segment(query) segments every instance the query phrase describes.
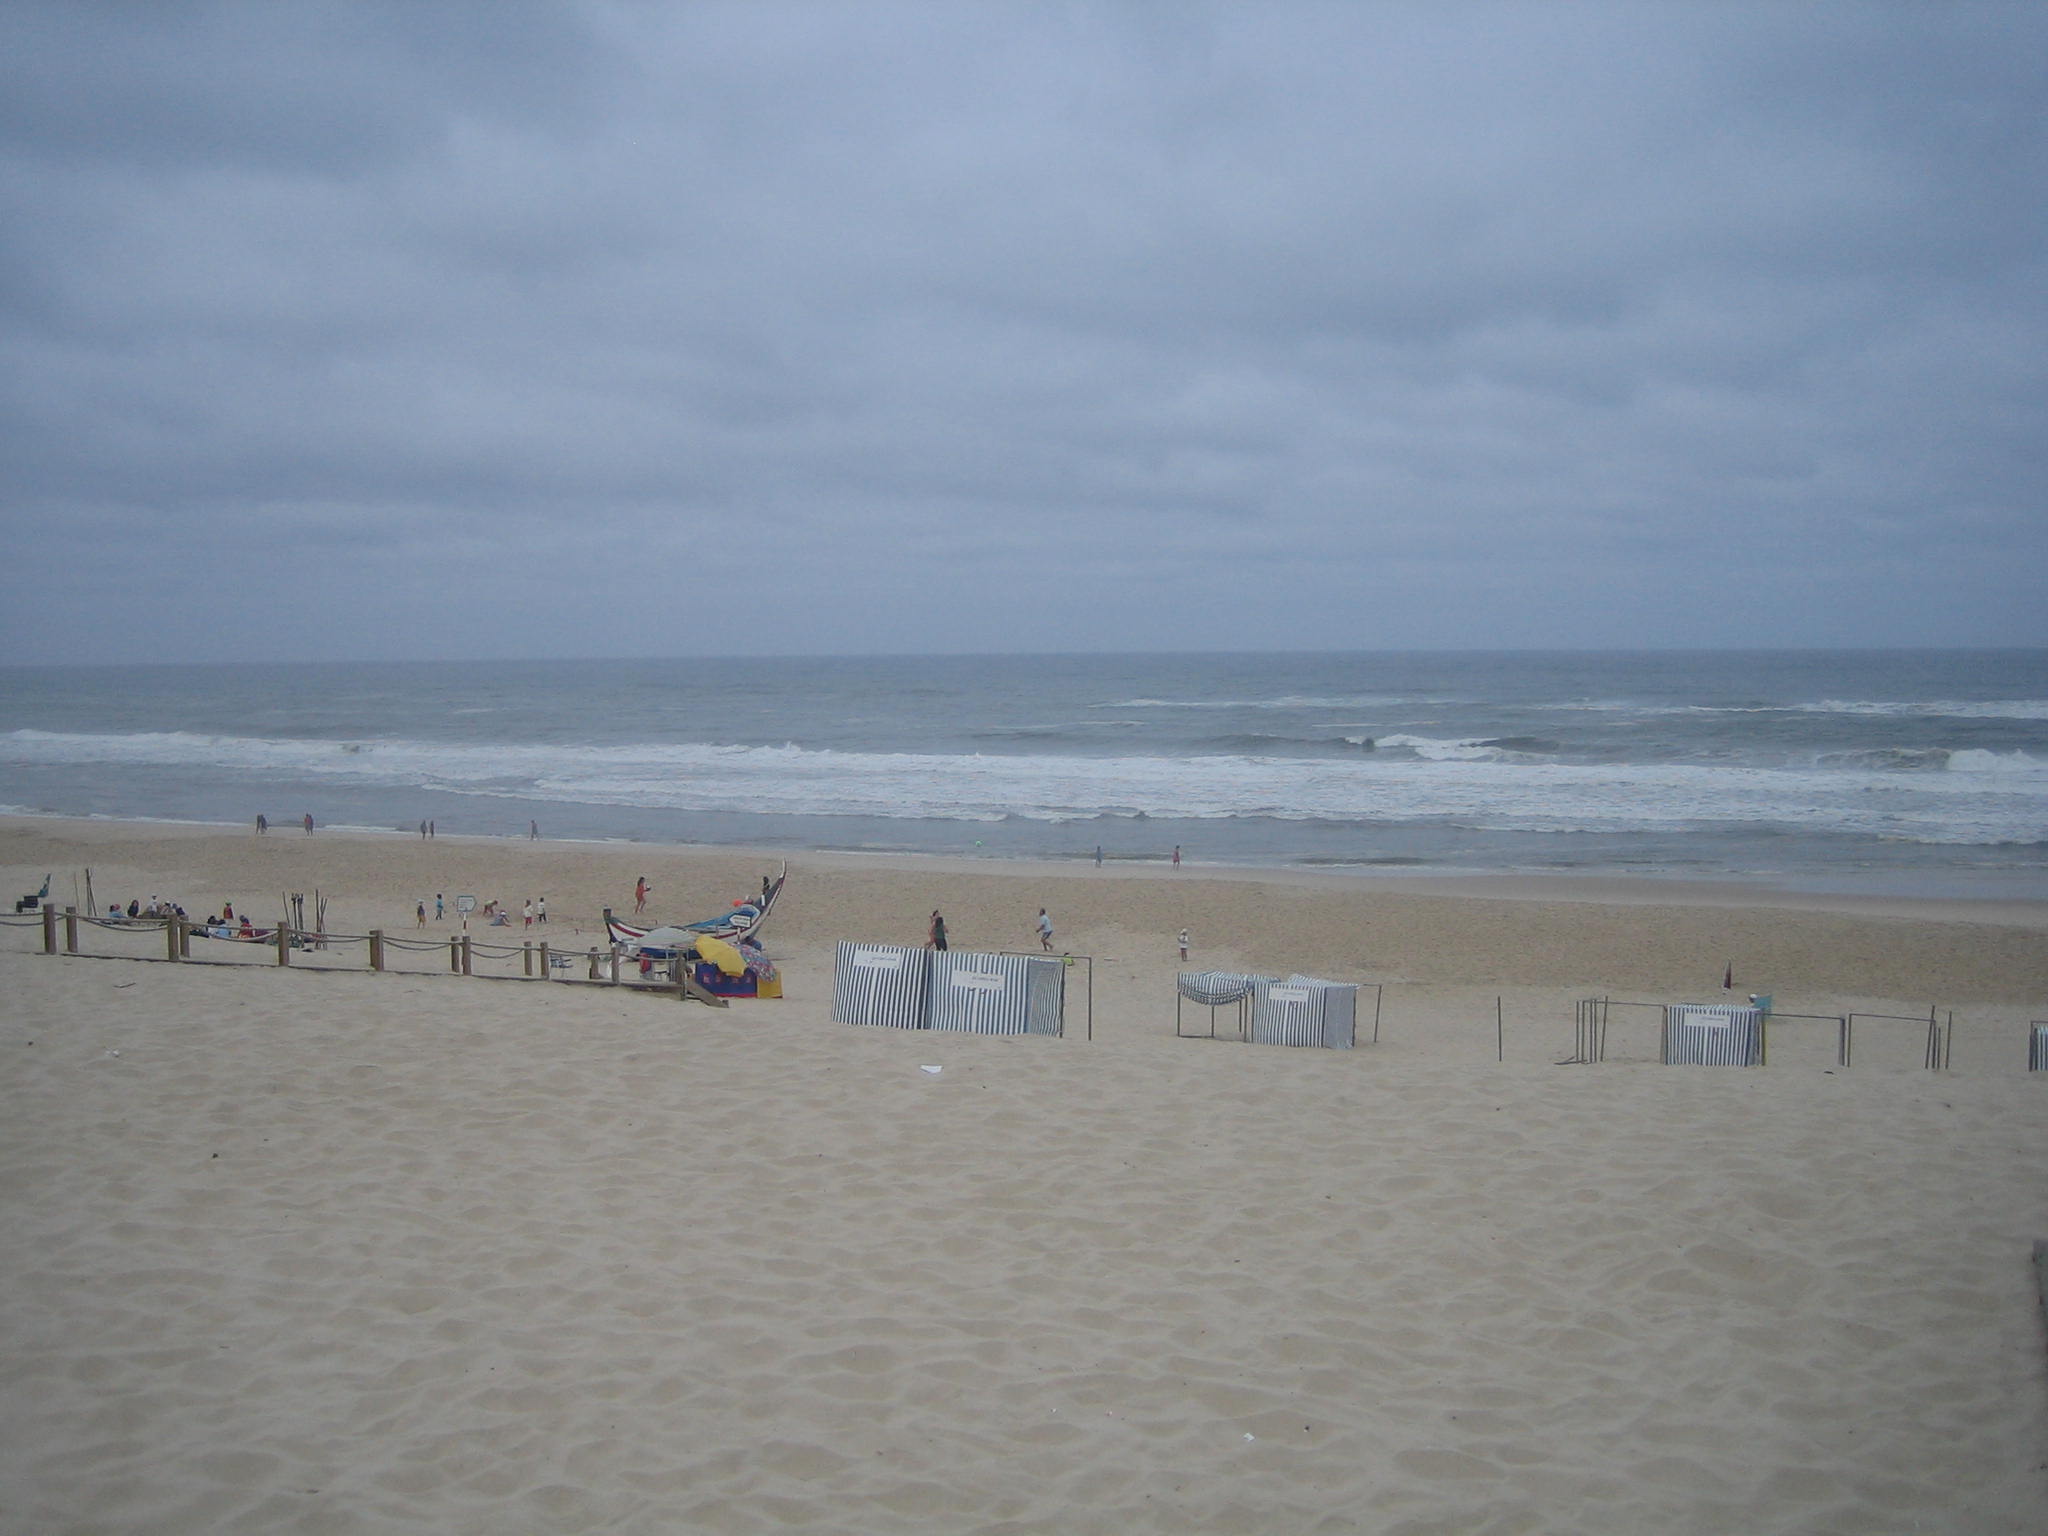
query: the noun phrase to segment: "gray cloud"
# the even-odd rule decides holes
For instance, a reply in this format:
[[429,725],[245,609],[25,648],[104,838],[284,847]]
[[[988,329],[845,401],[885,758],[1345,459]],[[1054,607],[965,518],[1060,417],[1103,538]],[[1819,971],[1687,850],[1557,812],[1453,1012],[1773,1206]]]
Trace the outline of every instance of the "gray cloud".
[[2044,643],[2042,476],[2044,16],[2031,6],[1419,5],[20,5],[0,13],[0,436],[10,494],[0,637],[17,659],[211,654],[425,656],[859,650],[1653,644]]

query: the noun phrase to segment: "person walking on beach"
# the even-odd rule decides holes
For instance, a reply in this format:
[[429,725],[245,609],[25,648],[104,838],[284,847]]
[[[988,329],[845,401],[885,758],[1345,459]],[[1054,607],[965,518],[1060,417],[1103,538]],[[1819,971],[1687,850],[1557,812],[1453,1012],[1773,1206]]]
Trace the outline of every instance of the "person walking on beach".
[[1053,924],[1045,908],[1041,908],[1037,917],[1036,926],[1042,949],[1046,952],[1051,952],[1054,934]]
[[1098,844],[1095,849],[1094,856],[1094,863],[1096,868],[1101,868],[1103,864],[1103,850],[1102,846]]
[[536,915],[538,923],[545,925],[548,919],[546,898],[542,896],[538,902]]
[[303,815],[303,826],[305,835],[311,836],[314,829],[314,819],[311,813],[308,812]]
[[644,912],[646,898],[650,894],[651,888],[643,875],[638,880],[636,885],[635,904],[634,910],[636,915]]
[[418,831],[422,840],[426,840],[428,829],[427,821],[423,820],[419,824]]
[[1182,860],[1182,851],[1180,845],[1175,845],[1173,850],[1171,862],[1173,868],[1177,869],[1181,866]]
[[1184,928],[1179,933],[1178,938],[1179,960],[1184,963],[1189,959],[1190,939],[1189,929]]
[[417,904],[416,913],[416,927],[422,929],[426,928],[426,909],[423,899]]
[[437,893],[435,901],[435,918],[437,922],[443,921],[445,912],[443,893]]
[[256,818],[256,830],[260,836],[262,834],[267,834],[268,826],[266,814],[259,813]]
[[537,821],[530,820],[529,825],[529,840],[537,840],[538,836]]
[[945,922],[940,912],[936,908],[931,915],[928,947],[940,953],[948,950],[948,938]]
[[534,925],[535,913],[533,901],[530,897],[523,905],[523,926],[529,929]]

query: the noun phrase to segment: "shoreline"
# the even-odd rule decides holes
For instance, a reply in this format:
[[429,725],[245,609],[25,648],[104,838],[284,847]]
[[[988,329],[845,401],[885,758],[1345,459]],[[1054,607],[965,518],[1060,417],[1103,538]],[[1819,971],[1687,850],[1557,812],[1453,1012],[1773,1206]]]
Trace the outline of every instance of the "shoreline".
[[[457,896],[519,912],[525,900],[545,897],[558,938],[601,933],[604,908],[630,918],[637,879],[652,882],[647,918],[688,923],[716,913],[786,863],[792,878],[771,939],[814,978],[829,975],[837,941],[923,945],[933,908],[944,909],[957,949],[1036,950],[1035,911],[1050,909],[1060,950],[1117,960],[1169,990],[1178,930],[1195,935],[1189,967],[1406,985],[1568,989],[1592,995],[1770,993],[1790,1012],[1799,1000],[1839,996],[1941,1005],[1988,1003],[2048,1014],[2048,904],[1826,896],[1714,884],[1489,876],[1363,880],[1318,871],[1140,867],[837,852],[795,855],[760,848],[597,844],[483,837],[242,830],[63,818],[0,818],[0,862],[25,892],[51,872],[53,901],[72,904],[90,868],[98,907],[162,895],[200,916],[226,901],[262,920],[278,915],[291,891],[325,896],[333,933],[458,932]],[[444,915],[418,926],[415,908],[440,896]],[[1157,1017],[1156,998],[1147,996],[1133,1015]]]
[[[380,844],[509,848],[532,846],[644,856],[810,862],[820,868],[876,869],[1001,878],[1100,880],[1135,879],[1201,880],[1376,895],[1418,895],[1481,900],[1582,903],[1603,905],[1755,908],[2005,925],[2048,931],[2048,898],[1845,891],[1802,886],[1764,878],[1667,875],[1594,870],[1566,872],[1262,865],[1187,861],[1176,869],[1164,858],[1111,857],[1098,867],[1086,857],[1056,858],[837,848],[789,848],[743,843],[696,843],[449,833],[424,841],[411,829],[341,824],[318,828],[312,841],[360,841]],[[259,837],[246,825],[183,820],[13,812],[0,814],[0,832],[16,826],[108,830],[106,839],[83,835],[79,841],[113,841],[136,836],[176,838]],[[274,839],[304,838],[296,826],[281,823],[262,836]]]

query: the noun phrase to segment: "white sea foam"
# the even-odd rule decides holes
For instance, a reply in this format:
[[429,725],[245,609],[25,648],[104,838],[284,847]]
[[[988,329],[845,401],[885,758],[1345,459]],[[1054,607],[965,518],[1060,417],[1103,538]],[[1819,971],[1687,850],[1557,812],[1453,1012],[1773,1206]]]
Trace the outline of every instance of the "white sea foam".
[[1271,698],[1222,700],[1137,698],[1095,704],[1092,708],[1113,709],[1262,710],[1357,710],[1440,705],[1452,701],[1424,699],[1394,695],[1375,695],[1332,697],[1283,695]]
[[1800,713],[1854,715],[1901,718],[1938,718],[2048,720],[2048,700],[2024,699],[1995,701],[1935,701],[1929,702],[1828,700],[1788,707]]
[[1946,773],[1904,773],[1862,768],[1779,768],[1691,763],[1569,764],[1506,753],[1476,741],[1388,738],[1410,750],[1331,759],[1287,759],[1225,754],[1197,757],[872,753],[694,743],[592,747],[380,741],[317,742],[173,732],[106,735],[18,731],[0,739],[0,761],[42,768],[111,764],[198,776],[245,774],[264,781],[318,780],[368,789],[442,788],[491,798],[718,813],[994,821],[1014,817],[1052,823],[1114,814],[1196,819],[1266,817],[1290,821],[1431,822],[1516,831],[1664,832],[1732,827],[1785,827],[1951,845],[2048,841],[2048,765],[2019,753],[1956,752]]
[[1585,700],[1532,704],[1525,707],[1550,712],[1576,712],[1650,717],[1669,716],[1833,715],[1899,719],[2048,720],[2048,700],[2024,699],[1989,701],[1864,701],[1834,699],[1807,702],[1730,705],[1674,704],[1626,700]]

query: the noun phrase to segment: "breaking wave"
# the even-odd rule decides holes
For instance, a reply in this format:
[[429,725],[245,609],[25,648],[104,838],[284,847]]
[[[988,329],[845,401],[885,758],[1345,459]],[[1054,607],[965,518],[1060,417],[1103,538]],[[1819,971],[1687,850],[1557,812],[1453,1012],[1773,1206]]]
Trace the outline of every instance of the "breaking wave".
[[0,738],[0,761],[46,770],[100,767],[264,785],[325,782],[381,791],[432,789],[496,799],[717,813],[945,820],[1066,822],[1108,817],[1407,823],[1527,831],[1661,832],[1731,828],[1850,832],[1895,840],[1953,844],[2037,843],[2048,833],[2048,765],[2024,752],[1947,751],[1937,772],[1932,757],[1780,767],[1704,762],[1559,762],[1546,738],[1381,737],[1376,751],[1294,759],[1237,751],[1194,756],[865,752],[707,743],[647,743],[606,746],[446,743],[406,740],[315,741],[170,732],[103,735],[19,730]]

